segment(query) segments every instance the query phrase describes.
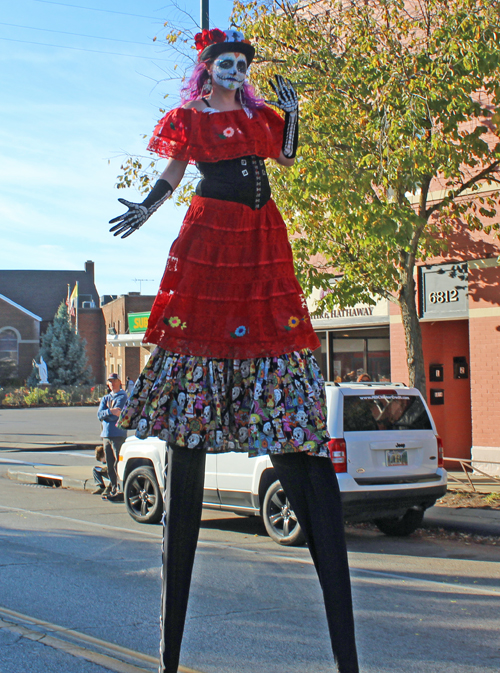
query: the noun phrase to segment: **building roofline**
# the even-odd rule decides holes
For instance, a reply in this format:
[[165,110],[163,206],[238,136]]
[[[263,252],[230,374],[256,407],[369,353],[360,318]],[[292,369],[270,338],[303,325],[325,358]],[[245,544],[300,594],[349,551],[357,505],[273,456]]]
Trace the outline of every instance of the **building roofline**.
[[23,307],[2,294],[0,294],[0,299],[11,305],[21,311],[33,318],[41,322],[42,318]]

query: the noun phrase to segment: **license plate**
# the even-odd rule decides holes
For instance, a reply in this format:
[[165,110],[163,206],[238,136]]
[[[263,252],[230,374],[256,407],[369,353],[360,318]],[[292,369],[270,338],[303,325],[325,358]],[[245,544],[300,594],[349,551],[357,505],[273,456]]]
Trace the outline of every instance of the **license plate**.
[[408,457],[407,450],[399,449],[393,450],[386,450],[386,464],[388,467],[395,466],[408,466]]

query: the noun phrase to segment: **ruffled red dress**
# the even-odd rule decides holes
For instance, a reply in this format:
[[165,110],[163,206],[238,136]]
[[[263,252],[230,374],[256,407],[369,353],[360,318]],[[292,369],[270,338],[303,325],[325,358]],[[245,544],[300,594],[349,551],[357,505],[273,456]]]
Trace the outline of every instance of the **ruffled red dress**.
[[[292,253],[285,224],[274,202],[270,199],[263,207],[254,209],[239,202],[194,196],[178,237],[172,245],[158,295],[152,309],[145,341],[177,353],[231,359],[279,355],[306,348],[317,349],[319,341],[312,327],[302,290],[295,276]],[[283,119],[268,107],[257,110],[250,119],[244,110],[212,113],[182,108],[171,111],[157,125],[148,148],[161,156],[194,162],[216,162],[244,157],[277,158],[281,152]],[[241,170],[255,170],[249,159]]]
[[174,240],[143,341],[159,345],[138,380],[118,423],[124,428],[136,429],[137,437],[157,436],[177,445],[214,451],[248,451],[250,455],[302,451],[327,456],[327,440],[324,388],[319,369],[311,353],[320,343],[312,327],[303,292],[295,276],[291,249],[284,221],[270,195],[264,160],[280,156],[284,123],[281,117],[267,106],[248,113],[244,110],[225,112],[179,108],[168,113],[157,125],[147,148],[163,157],[196,163],[203,177],[184,219],[178,238]]

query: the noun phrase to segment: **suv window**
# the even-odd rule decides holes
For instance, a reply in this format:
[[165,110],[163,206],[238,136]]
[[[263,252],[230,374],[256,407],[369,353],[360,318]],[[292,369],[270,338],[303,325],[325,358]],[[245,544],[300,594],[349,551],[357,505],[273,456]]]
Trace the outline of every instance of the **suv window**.
[[344,431],[349,431],[424,430],[432,429],[430,418],[419,396],[411,395],[354,395],[352,396],[344,396]]

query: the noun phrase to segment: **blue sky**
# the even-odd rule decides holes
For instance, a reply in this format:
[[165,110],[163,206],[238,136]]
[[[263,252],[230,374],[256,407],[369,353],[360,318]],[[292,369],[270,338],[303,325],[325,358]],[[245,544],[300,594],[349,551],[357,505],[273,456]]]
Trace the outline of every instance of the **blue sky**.
[[[108,233],[108,220],[125,211],[115,199],[143,200],[136,190],[117,190],[114,186],[126,153],[144,156],[147,139],[160,115],[159,108],[176,106],[179,84],[165,81],[178,59],[165,43],[164,21],[195,31],[194,22],[199,22],[200,0],[181,0],[176,6],[157,0],[60,0],[20,0],[2,5],[0,32],[0,269],[82,269],[87,259],[96,263],[96,285],[100,294],[121,294],[142,289],[143,294],[156,294],[171,243],[178,232],[185,211],[168,201],[140,231],[122,241]],[[233,0],[210,0],[210,27],[227,28]],[[146,279],[141,284],[133,279]]]

